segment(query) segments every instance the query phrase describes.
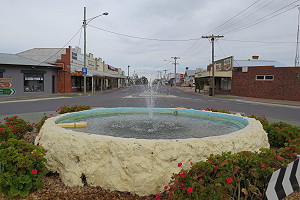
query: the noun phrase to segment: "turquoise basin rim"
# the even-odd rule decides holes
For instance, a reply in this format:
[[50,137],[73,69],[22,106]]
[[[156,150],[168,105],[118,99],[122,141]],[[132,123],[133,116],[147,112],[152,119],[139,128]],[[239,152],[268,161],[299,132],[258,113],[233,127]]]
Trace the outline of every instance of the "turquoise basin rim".
[[[214,112],[199,110],[188,109],[176,108],[152,108],[151,110],[156,114],[171,114],[177,111],[178,116],[179,115],[200,116],[213,119],[214,118],[216,118],[230,121],[234,123],[236,120],[236,124],[242,125],[241,129],[247,126],[249,123],[247,119],[236,115],[222,113]],[[122,107],[118,108],[101,108],[77,112],[66,114],[62,116],[56,120],[55,121],[56,124],[63,123],[63,121],[69,119],[82,117],[86,115],[89,116],[93,116],[111,114],[125,114],[144,113],[148,113],[150,109],[146,108],[137,108]]]

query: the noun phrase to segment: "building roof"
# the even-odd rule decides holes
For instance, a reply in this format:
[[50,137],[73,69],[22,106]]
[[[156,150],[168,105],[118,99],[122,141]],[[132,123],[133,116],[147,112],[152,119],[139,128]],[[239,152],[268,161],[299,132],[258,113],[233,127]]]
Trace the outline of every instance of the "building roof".
[[276,61],[261,60],[257,59],[251,59],[247,60],[234,60],[233,63],[233,67],[249,67],[266,66],[270,66],[281,67],[285,67],[287,66],[283,64]]
[[42,62],[53,63],[54,63],[59,59],[61,59],[61,54],[66,54],[66,48],[33,48],[16,54],[18,55],[30,59]]
[[18,65],[35,66],[40,66],[47,67],[60,68],[57,66],[46,63],[42,63],[38,61],[22,57],[18,55],[14,54],[12,54],[0,53],[0,64],[11,65]]

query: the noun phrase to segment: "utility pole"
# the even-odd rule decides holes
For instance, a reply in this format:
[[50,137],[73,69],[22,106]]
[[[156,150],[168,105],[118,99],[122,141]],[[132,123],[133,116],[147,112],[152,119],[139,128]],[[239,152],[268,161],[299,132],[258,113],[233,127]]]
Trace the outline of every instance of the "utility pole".
[[215,38],[220,38],[224,37],[223,35],[219,35],[215,36],[216,35],[212,35],[208,36],[202,36],[202,38],[211,38],[212,44],[212,82],[211,86],[212,84],[212,89],[210,94],[208,95],[213,96],[215,95],[215,83],[214,68],[214,44]]
[[164,75],[165,80],[166,78],[166,71],[168,70],[162,70],[165,72]]
[[129,70],[130,66],[128,64],[128,78],[127,76],[128,83],[128,87],[129,85]]
[[[86,7],[84,7],[84,18],[83,22],[84,30],[84,61],[83,68],[86,69]],[[86,88],[86,74],[83,74],[84,78],[84,93],[85,95],[87,91]]]
[[174,79],[175,83],[174,81],[174,87],[176,87],[176,67],[178,63],[177,64],[177,59],[180,59],[180,57],[172,57],[170,58],[174,59],[175,62],[173,63],[175,68],[174,73]]

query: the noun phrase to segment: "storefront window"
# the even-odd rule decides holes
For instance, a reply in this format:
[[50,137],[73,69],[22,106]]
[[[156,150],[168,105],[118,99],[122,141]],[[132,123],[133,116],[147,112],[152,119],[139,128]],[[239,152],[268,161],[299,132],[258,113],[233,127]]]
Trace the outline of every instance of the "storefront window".
[[24,92],[43,92],[44,90],[44,75],[39,73],[24,73]]
[[3,78],[3,72],[0,72],[0,78]]
[[72,88],[81,88],[82,85],[83,87],[83,77],[79,76],[73,76],[71,77],[72,83]]

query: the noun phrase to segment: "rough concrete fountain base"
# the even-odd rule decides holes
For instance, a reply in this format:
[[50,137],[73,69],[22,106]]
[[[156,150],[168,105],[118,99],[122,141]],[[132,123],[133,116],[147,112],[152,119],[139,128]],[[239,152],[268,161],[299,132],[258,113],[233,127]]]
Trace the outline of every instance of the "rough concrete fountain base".
[[81,186],[85,183],[92,186],[99,186],[104,189],[129,192],[144,196],[157,193],[162,191],[164,186],[168,184],[173,173],[177,173],[182,169],[176,165],[180,162],[183,163],[183,168],[190,168],[190,162],[204,161],[211,154],[217,154],[230,151],[234,153],[242,151],[257,151],[261,148],[269,148],[267,135],[259,121],[247,117],[250,124],[243,129],[226,135],[202,138],[170,140],[149,140],[143,139],[121,138],[78,132],[60,127],[55,124],[55,120],[62,116],[58,116],[48,119],[45,123],[36,139],[35,143],[44,146],[48,151],[46,156],[47,160],[47,166],[50,171],[58,172],[62,180],[66,185],[75,186]]

